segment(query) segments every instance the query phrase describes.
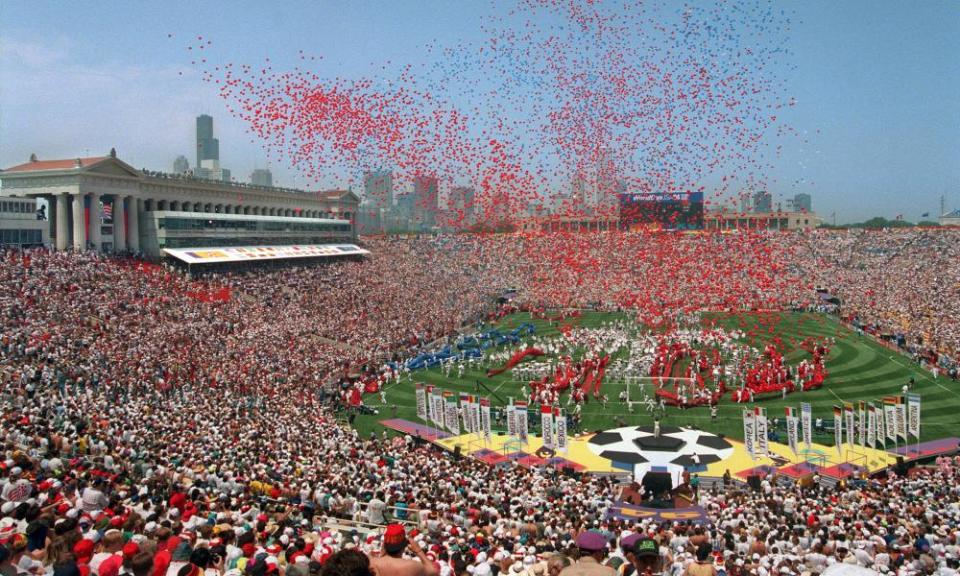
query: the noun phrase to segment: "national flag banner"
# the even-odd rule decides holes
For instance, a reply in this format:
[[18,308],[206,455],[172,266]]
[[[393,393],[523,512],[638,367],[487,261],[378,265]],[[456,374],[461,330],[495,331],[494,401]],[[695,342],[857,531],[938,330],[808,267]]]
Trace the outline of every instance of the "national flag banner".
[[797,446],[798,440],[797,436],[798,430],[798,419],[796,415],[796,410],[792,407],[786,407],[786,417],[788,440],[788,444],[795,455],[797,452]]
[[834,404],[834,420],[835,442],[838,453],[842,453],[843,423],[843,407]]
[[860,402],[860,419],[859,421],[860,427],[856,430],[861,434],[857,437],[860,438],[860,446],[861,448],[867,445],[867,403],[862,400]]
[[426,392],[422,383],[417,383],[415,388],[416,390],[416,407],[417,417],[422,420],[427,420]]
[[490,401],[487,397],[480,400],[480,419],[482,432],[485,442],[489,443],[492,439],[491,428],[491,422]]
[[908,441],[907,418],[906,398],[902,396],[897,396],[897,433],[905,442]]
[[743,412],[744,440],[745,448],[750,458],[756,460],[756,439],[755,416],[754,411],[745,408]]
[[764,408],[758,407],[756,409],[756,418],[755,422],[757,443],[757,452],[764,456],[769,456],[768,435],[768,423],[766,413]]
[[556,424],[556,440],[557,450],[564,452],[567,452],[567,425],[566,416],[560,408],[555,408],[554,417]]
[[867,419],[867,445],[872,449],[876,449],[877,433],[876,435],[877,427],[877,414],[876,407],[871,401],[868,406]]
[[855,423],[854,408],[852,403],[845,403],[844,408],[846,426],[847,444],[851,447],[855,446]]
[[809,403],[801,403],[801,417],[803,440],[806,445],[808,450],[810,449],[812,442],[812,405]]
[[886,436],[888,440],[895,442],[897,441],[896,420],[896,397],[883,397],[883,404],[885,420],[885,426]]
[[508,436],[512,437],[516,437],[517,433],[516,427],[515,412],[515,408],[513,404],[513,400],[511,397],[509,404],[505,408],[505,416],[507,424],[507,428]]
[[918,394],[907,394],[908,412],[908,429],[909,433],[919,440],[920,436],[920,413],[921,399]]
[[543,444],[544,448],[555,449],[553,431],[553,408],[548,405],[541,405],[541,420]]
[[101,202],[101,221],[113,221],[113,203],[105,203]]
[[464,429],[467,433],[472,433],[472,419],[470,413],[470,408],[469,408],[471,401],[470,395],[460,392],[460,411],[462,414]]
[[518,437],[522,442],[527,443],[528,437],[528,422],[527,401],[517,401],[515,405],[515,412],[514,414],[516,421],[515,425]]
[[470,406],[471,407],[472,427],[474,433],[479,435],[482,431],[482,426],[479,400],[478,397],[473,397],[473,401]]
[[440,428],[444,427],[444,423],[445,417],[444,418],[445,410],[444,401],[442,395],[438,392],[433,395],[433,402],[435,419],[435,423],[439,429]]
[[444,392],[444,396],[446,397],[446,405],[445,420],[447,429],[455,435],[460,435],[460,430],[457,403],[456,399],[452,392]]

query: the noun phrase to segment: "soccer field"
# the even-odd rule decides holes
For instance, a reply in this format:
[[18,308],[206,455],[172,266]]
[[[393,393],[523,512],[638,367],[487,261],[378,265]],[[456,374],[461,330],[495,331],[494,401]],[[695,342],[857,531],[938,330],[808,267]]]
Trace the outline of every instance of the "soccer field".
[[[831,317],[819,314],[786,312],[782,313],[714,314],[706,317],[727,328],[747,331],[753,340],[752,345],[760,347],[777,337],[781,339],[787,362],[793,365],[809,355],[798,345],[804,338],[821,336],[836,338],[826,362],[829,375],[821,389],[758,401],[754,404],[734,404],[727,393],[720,402],[718,419],[712,421],[707,407],[687,409],[668,408],[663,423],[676,426],[693,426],[739,439],[743,437],[741,412],[745,406],[764,406],[770,418],[783,417],[785,406],[799,407],[801,402],[811,402],[814,417],[832,423],[834,405],[846,402],[871,401],[879,405],[883,395],[900,395],[903,385],[912,377],[917,381],[913,391],[922,396],[921,427],[922,441],[956,435],[960,418],[960,385],[945,378],[935,379],[908,357],[890,350],[844,326]],[[458,379],[455,369],[447,378],[439,368],[416,371],[413,379],[447,390],[475,394],[478,380],[503,398],[518,397],[520,384],[514,381],[509,372],[490,378],[486,377],[485,368],[474,367]],[[387,405],[382,405],[378,395],[366,395],[363,402],[379,411],[378,415],[358,415],[353,424],[363,436],[382,429],[379,420],[395,417],[416,421],[414,386],[405,379],[400,385],[392,384],[386,389]],[[605,380],[602,390],[610,399],[606,409],[593,399],[583,407],[583,430],[596,430],[616,427],[620,418],[628,425],[652,423],[652,416],[640,405],[635,403],[633,415],[617,399],[624,383]],[[557,335],[559,324],[531,318],[528,313],[518,313],[503,319],[495,326],[505,331],[525,322],[534,323],[538,335]],[[624,315],[612,313],[584,313],[582,317],[566,320],[567,324],[592,327]],[[833,435],[815,435],[815,441],[832,444]],[[491,396],[491,403],[495,407],[504,404]],[[785,435],[781,426],[781,437],[785,443]],[[568,397],[565,393],[562,398],[563,405]]]

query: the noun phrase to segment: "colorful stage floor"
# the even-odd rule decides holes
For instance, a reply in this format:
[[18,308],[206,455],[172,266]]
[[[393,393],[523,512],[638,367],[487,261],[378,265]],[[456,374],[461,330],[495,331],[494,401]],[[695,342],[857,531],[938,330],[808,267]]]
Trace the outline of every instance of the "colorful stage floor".
[[[384,420],[384,425],[407,434],[420,436],[450,451],[460,450],[462,454],[495,466],[512,462],[528,467],[549,465],[561,468],[569,467],[578,472],[601,474],[641,472],[642,463],[653,463],[653,457],[662,458],[665,447],[645,445],[646,438],[634,439],[609,431],[569,438],[567,452],[559,453],[543,449],[542,438],[531,436],[525,445],[505,435],[495,435],[487,444],[480,435],[468,434],[453,436],[424,425],[400,419]],[[801,450],[795,454],[787,445],[769,442],[769,456],[750,457],[743,443],[729,439],[722,439],[701,431],[699,440],[688,443],[682,452],[675,452],[673,463],[681,469],[707,477],[722,477],[728,470],[733,477],[745,482],[750,476],[776,473],[798,480],[814,473],[840,479],[864,473],[875,473],[895,464],[897,454],[874,449],[844,446],[839,450],[833,446],[813,444],[808,449],[801,443]],[[934,455],[947,448],[956,449],[958,438],[920,444],[923,455]],[[721,453],[710,449],[710,437],[727,446],[720,459],[709,455]],[[664,434],[676,437],[688,437],[692,431],[676,429]],[[606,452],[611,458],[600,456],[607,442],[612,447],[616,441],[619,450]],[[688,455],[697,452],[702,464],[694,466]],[[637,446],[627,453],[621,447],[632,442]],[[909,448],[916,451],[915,444]]]

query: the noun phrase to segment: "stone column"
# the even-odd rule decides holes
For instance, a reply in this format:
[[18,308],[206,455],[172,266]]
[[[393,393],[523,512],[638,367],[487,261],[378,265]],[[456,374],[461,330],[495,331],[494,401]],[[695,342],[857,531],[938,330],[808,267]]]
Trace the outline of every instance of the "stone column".
[[86,235],[85,217],[84,194],[73,194],[73,249],[77,251],[82,251],[86,249],[87,236]]
[[114,252],[123,252],[127,250],[126,232],[125,225],[126,220],[125,205],[125,198],[115,194],[113,202],[113,236]]
[[69,195],[64,193],[55,195],[55,207],[56,215],[55,222],[56,228],[55,233],[56,249],[60,251],[67,250],[70,245],[68,216],[69,212],[68,202],[70,201]]
[[102,251],[101,228],[101,212],[100,205],[101,195],[93,192],[90,196],[90,211],[88,236],[96,251]]
[[129,249],[134,252],[140,251],[139,238],[139,227],[140,215],[142,211],[142,200],[135,197],[130,197],[128,202],[129,206],[128,210],[129,234],[127,240]]

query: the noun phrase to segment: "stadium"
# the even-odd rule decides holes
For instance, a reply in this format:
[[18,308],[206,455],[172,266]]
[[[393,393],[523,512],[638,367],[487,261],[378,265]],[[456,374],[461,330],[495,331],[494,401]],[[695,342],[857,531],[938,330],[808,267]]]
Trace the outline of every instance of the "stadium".
[[[160,16],[131,5],[120,21],[97,5],[76,16],[85,33],[69,37],[86,59],[102,42],[123,66],[106,73],[93,62],[5,39],[0,73],[8,83],[0,174],[0,576],[957,576],[960,558],[960,236],[938,186],[953,177],[922,144],[917,158],[865,123],[854,132],[826,112],[837,83],[818,76],[802,115],[787,90],[801,76],[786,31],[810,29],[770,3],[710,1],[689,6],[541,0],[479,4],[418,2],[337,6],[348,18],[308,6],[246,6],[252,14],[191,18],[171,2],[162,48],[154,37]],[[225,160],[255,166],[248,184],[230,176],[204,96],[219,105]],[[464,28],[424,46],[394,31],[446,22]],[[923,218],[938,196],[946,222],[865,219],[907,205]],[[146,105],[196,107],[196,131],[183,144],[182,108],[157,124]],[[231,61],[297,44],[325,45],[329,59],[303,50],[255,65]],[[134,157],[152,165],[173,146],[196,146],[196,164],[181,153],[169,171],[133,167]],[[27,21],[59,22],[41,5],[7,10],[22,35]],[[824,211],[865,218],[863,223],[825,225],[806,190],[816,190]],[[69,136],[82,125],[92,147],[116,137],[118,148],[93,156]],[[910,181],[916,196],[893,193],[896,171],[930,174]],[[806,44],[821,44],[821,31],[799,49],[801,62],[829,65]],[[215,19],[235,30],[215,43],[188,26],[220,29]],[[810,158],[841,142],[843,167]],[[36,108],[62,122],[38,140]],[[43,90],[43,78],[83,79],[71,90]],[[914,17],[891,4],[874,8],[892,22]],[[182,62],[143,69],[173,46]],[[101,106],[83,106],[90,118],[68,118],[92,91]],[[389,45],[396,61],[359,62]],[[925,126],[924,139],[950,150],[951,141]],[[938,35],[929,33],[915,47],[927,57]],[[256,38],[238,32],[259,14]],[[849,90],[877,91],[858,79]]]

